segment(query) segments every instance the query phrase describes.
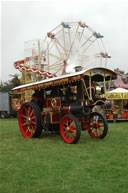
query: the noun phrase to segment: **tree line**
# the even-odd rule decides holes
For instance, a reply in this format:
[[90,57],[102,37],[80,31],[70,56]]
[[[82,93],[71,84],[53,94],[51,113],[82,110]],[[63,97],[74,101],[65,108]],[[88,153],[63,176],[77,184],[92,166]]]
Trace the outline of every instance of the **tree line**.
[[10,75],[11,79],[5,82],[2,82],[1,80],[0,87],[0,92],[10,92],[12,88],[13,88],[20,85],[20,81],[19,76],[18,74],[13,74],[15,75]]

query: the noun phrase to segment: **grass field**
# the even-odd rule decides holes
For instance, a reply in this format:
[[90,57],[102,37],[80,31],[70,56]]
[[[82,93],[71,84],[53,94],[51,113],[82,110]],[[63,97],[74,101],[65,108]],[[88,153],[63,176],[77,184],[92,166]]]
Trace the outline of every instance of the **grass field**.
[[79,143],[74,145],[64,143],[60,136],[54,134],[42,133],[41,137],[37,139],[25,139],[21,134],[19,130],[17,119],[0,119],[0,193],[127,193],[128,191],[128,122],[120,123],[109,123],[109,132],[106,138],[100,140],[92,139],[87,132],[82,132]]

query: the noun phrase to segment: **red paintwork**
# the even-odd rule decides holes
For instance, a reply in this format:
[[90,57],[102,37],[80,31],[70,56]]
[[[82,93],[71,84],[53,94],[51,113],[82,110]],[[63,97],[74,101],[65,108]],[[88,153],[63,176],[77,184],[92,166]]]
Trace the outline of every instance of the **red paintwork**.
[[16,61],[14,64],[14,66],[15,68],[20,70],[29,72],[39,74],[43,77],[41,78],[44,78],[44,76],[51,78],[56,77],[54,74],[44,71],[36,69],[37,68],[31,68],[24,65],[25,60],[19,60],[21,61]]
[[91,137],[96,138],[101,138],[102,134],[103,136],[104,128],[104,124],[103,120],[98,120],[98,117],[96,116],[92,117],[91,117],[88,123],[88,133],[89,133]]
[[67,116],[63,118],[60,125],[60,132],[62,137],[64,141],[68,143],[72,143],[75,139],[76,135],[76,125],[74,121],[71,117]]
[[51,114],[50,118],[51,116],[51,123],[53,124],[60,123],[61,119],[61,113],[59,112],[55,112],[51,113]]
[[56,100],[56,104],[54,108],[62,107],[61,106],[61,99],[62,98],[58,97],[53,98],[55,97],[51,98],[48,98],[46,99],[43,107],[46,108],[53,108],[52,104],[52,100],[56,99],[54,100]]
[[22,105],[22,106],[19,112],[19,125],[21,132],[22,133],[24,137],[29,138],[31,138],[35,132],[36,128],[36,119],[35,114],[33,110],[32,106],[27,103],[27,104]]
[[70,112],[70,106],[63,106],[62,111],[62,113],[63,115],[71,113]]
[[125,113],[124,114],[124,118],[128,118],[128,112],[127,112]]

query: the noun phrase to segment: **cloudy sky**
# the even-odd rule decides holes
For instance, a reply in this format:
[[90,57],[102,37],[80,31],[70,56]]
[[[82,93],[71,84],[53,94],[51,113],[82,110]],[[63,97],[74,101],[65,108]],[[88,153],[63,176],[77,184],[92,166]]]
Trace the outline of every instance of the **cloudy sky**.
[[0,80],[7,81],[10,77],[8,75],[18,73],[20,72],[13,67],[13,62],[24,58],[24,41],[35,39],[43,39],[47,33],[63,21],[82,21],[84,22],[96,31],[101,33],[104,37],[103,41],[107,51],[112,57],[109,62],[108,67],[112,69],[119,68],[124,71],[128,73],[128,1],[126,0],[43,0],[41,1],[2,1],[1,6],[1,71],[1,75]]

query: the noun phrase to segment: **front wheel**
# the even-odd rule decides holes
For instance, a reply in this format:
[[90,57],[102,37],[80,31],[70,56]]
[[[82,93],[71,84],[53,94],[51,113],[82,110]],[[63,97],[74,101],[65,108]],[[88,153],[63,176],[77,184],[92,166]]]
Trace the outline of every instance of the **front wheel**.
[[63,140],[67,143],[73,144],[77,143],[80,137],[81,129],[80,130],[80,125],[78,119],[74,116],[70,114],[68,114],[64,116],[61,121],[60,126],[60,133]]
[[19,111],[19,125],[21,132],[25,138],[30,138],[39,137],[42,131],[42,126],[41,111],[39,107],[36,103],[32,102],[27,102],[23,104],[22,105]]
[[107,121],[103,115],[101,113],[97,112],[93,112],[93,114],[92,112],[89,119],[88,128],[88,132],[91,137],[96,138],[103,138],[107,135],[108,129],[108,125]]

